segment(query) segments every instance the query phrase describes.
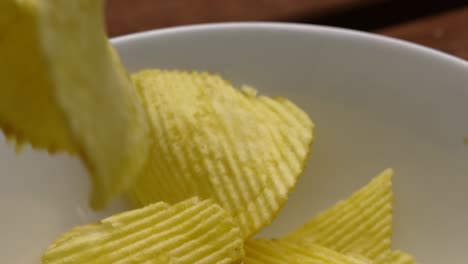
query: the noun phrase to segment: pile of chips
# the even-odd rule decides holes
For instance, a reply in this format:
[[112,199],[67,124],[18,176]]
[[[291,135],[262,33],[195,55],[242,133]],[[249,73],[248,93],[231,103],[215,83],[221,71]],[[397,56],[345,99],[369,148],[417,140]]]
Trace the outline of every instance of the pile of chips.
[[25,143],[54,152],[65,151],[80,157],[88,168],[94,188],[90,204],[95,208],[102,208],[115,196],[125,193],[136,209],[119,214],[85,226],[76,227],[59,237],[45,252],[41,262],[49,264],[72,263],[296,263],[410,264],[415,262],[411,256],[401,251],[393,250],[391,245],[393,196],[392,189],[392,169],[385,170],[359,191],[317,216],[289,235],[273,240],[252,238],[260,229],[270,223],[281,209],[303,170],[311,148],[314,126],[307,114],[287,99],[259,96],[253,88],[245,87],[238,89],[217,75],[195,72],[147,70],[128,76],[102,30],[102,1],[94,0],[67,1],[61,0],[23,1],[8,0],[0,2],[0,13],[6,19],[0,20],[0,74],[5,83],[0,89],[0,129],[19,146]]
[[163,202],[157,202],[142,208],[120,214],[103,220],[96,224],[75,228],[58,239],[46,252],[43,258],[43,263],[191,263],[249,263],[253,264],[268,263],[277,264],[300,263],[345,264],[410,264],[415,263],[411,256],[399,250],[393,250],[391,245],[393,196],[392,189],[392,169],[387,169],[377,176],[372,181],[349,197],[313,218],[303,226],[286,236],[276,240],[245,238],[235,218],[218,204],[209,199],[192,198],[170,205]]

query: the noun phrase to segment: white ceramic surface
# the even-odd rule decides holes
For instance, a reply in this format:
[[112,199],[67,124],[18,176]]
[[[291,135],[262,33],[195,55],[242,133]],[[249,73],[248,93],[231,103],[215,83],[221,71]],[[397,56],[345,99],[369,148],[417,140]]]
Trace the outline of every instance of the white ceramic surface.
[[[277,236],[293,229],[315,214],[361,186],[386,167],[393,167],[397,173],[394,179],[396,199],[394,245],[411,252],[423,263],[430,264],[447,263],[458,264],[468,263],[468,145],[464,144],[464,137],[468,136],[468,63],[442,53],[415,45],[374,35],[326,27],[263,23],[235,23],[185,27],[142,33],[119,38],[113,40],[122,56],[124,62],[131,72],[146,68],[193,69],[219,73],[236,84],[248,84],[256,87],[264,94],[286,96],[306,110],[316,123],[316,141],[306,170],[285,208],[271,226],[262,231],[262,236]],[[55,236],[73,225],[88,222],[122,208],[118,201],[109,211],[96,214],[87,209],[88,182],[82,165],[74,159],[63,155],[53,157],[27,149],[19,156],[0,138],[0,263],[39,263],[40,253]]]

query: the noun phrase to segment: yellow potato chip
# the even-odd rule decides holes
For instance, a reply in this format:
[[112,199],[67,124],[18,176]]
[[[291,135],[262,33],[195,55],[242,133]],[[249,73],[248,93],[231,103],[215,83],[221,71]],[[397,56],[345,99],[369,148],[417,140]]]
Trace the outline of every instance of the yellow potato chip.
[[391,248],[391,237],[393,228],[392,221],[393,200],[392,183],[393,170],[387,169],[375,178],[367,185],[352,195],[348,199],[339,202],[333,207],[320,214],[298,229],[285,238],[290,241],[312,243],[316,243],[322,245],[346,254],[350,253],[354,254],[361,255],[378,263],[389,263]]
[[413,257],[407,253],[399,250],[393,250],[391,254],[391,264],[414,264],[416,263]]
[[4,0],[0,12],[0,18],[12,13],[16,15],[5,20],[0,40],[0,74],[2,81],[0,88],[0,126],[7,136],[16,138],[19,143],[27,140],[35,147],[46,148],[52,151],[64,149],[73,152],[77,152],[66,125],[65,118],[56,105],[52,93],[52,84],[48,73],[43,50],[40,45],[40,37],[38,29],[38,1],[26,1]]
[[308,156],[312,139],[313,124],[307,115],[294,104],[283,98],[274,99],[262,96],[257,96],[255,90],[248,88],[237,90],[229,83],[216,75],[205,73],[173,71],[147,70],[134,75],[133,79],[145,107],[150,117],[155,140],[151,154],[151,163],[129,192],[129,196],[138,205],[145,205],[160,200],[176,202],[195,195],[205,198],[212,198],[230,212],[238,221],[244,237],[248,237],[270,222],[285,202],[289,191],[293,188]]
[[42,148],[52,151],[66,151],[80,156],[89,169],[93,183],[92,202],[93,207],[98,208],[104,207],[110,199],[123,191],[140,171],[147,161],[149,134],[148,119],[131,82],[120,63],[118,57],[110,46],[104,32],[102,10],[103,0],[60,1],[62,0],[30,1],[2,0],[0,12],[0,75],[2,82],[0,89],[0,127],[9,138],[14,138],[18,145],[27,142],[37,148]]
[[18,11],[17,7],[13,1],[9,0],[2,0],[4,1],[0,1],[0,10],[1,14],[0,19],[0,43],[2,40],[1,41],[3,35],[4,36],[15,20],[18,15]]
[[111,263],[160,263],[189,264],[198,263],[202,264],[223,263],[241,263],[244,256],[243,241],[240,230],[233,219],[225,210],[210,200],[200,200],[196,198],[191,198],[171,206],[163,202],[156,203],[142,208],[122,213],[103,220],[98,223],[87,226],[74,228],[70,232],[63,235],[47,249],[42,259],[44,264]]
[[370,261],[348,256],[328,248],[315,244],[298,244],[284,240],[249,240],[245,242],[245,264],[263,264],[267,263],[272,264],[351,264],[373,264]]

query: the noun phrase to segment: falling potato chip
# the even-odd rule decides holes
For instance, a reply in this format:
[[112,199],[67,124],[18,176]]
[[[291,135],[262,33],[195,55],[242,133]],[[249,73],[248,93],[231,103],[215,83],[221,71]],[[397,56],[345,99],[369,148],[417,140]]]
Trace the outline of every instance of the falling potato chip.
[[18,144],[29,143],[34,147],[46,149],[52,152],[65,151],[79,155],[89,169],[93,183],[92,206],[96,208],[104,207],[110,199],[125,190],[147,161],[148,153],[149,129],[147,117],[130,80],[120,64],[118,57],[109,45],[104,32],[102,12],[103,0],[60,1],[62,0],[30,1],[2,0],[0,12],[0,75],[2,82],[0,89],[0,127],[9,138],[13,138]]
[[377,176],[367,185],[352,195],[347,199],[338,203],[333,207],[322,213],[291,234],[286,237],[287,240],[299,242],[314,243],[333,249],[346,254],[361,255],[378,263],[389,263],[391,251],[392,219],[393,198],[392,185],[392,180],[393,170],[387,169]]
[[52,85],[48,71],[38,29],[39,19],[38,1],[25,1],[3,0],[0,12],[0,17],[8,16],[11,18],[4,18],[0,41],[0,74],[2,81],[0,88],[0,126],[7,136],[16,138],[19,143],[28,140],[34,147],[46,148],[52,151],[63,149],[73,152],[77,152],[68,130],[63,113],[57,107],[52,94]]
[[293,187],[302,171],[310,150],[313,125],[306,113],[284,98],[270,98],[263,96],[257,96],[255,90],[247,87],[240,91],[218,76],[206,73],[171,71],[147,70],[134,75],[133,79],[151,121],[154,139],[149,166],[129,191],[129,197],[138,205],[146,205],[160,200],[176,202],[195,195],[205,198],[212,198],[230,212],[238,221],[244,237],[248,237],[271,221],[285,202],[288,193]]
[[0,42],[3,35],[6,35],[6,31],[7,32],[9,27],[13,24],[18,14],[18,10],[16,5],[14,1],[8,0],[2,0],[4,1],[0,1],[0,10],[2,15],[0,17]]
[[227,263],[241,263],[244,256],[243,241],[240,230],[233,219],[226,211],[210,200],[200,200],[196,198],[191,198],[171,206],[163,202],[156,203],[142,208],[122,213],[103,220],[98,223],[83,227],[78,227],[63,235],[52,245],[46,251],[42,260],[44,264],[109,263],[160,263],[189,264],[198,263],[202,264]]
[[262,264],[266,263],[277,264],[357,264],[372,264],[372,262],[364,259],[355,258],[324,247],[316,244],[298,244],[284,240],[248,240],[245,244],[245,249],[246,255],[245,260],[245,264]]
[[394,250],[391,254],[391,264],[414,264],[416,263],[413,257],[407,253],[399,250]]

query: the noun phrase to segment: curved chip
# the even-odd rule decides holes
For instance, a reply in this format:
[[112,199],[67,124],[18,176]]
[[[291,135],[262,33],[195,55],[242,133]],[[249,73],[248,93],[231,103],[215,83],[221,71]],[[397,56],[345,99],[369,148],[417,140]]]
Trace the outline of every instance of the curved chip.
[[315,243],[322,245],[346,254],[349,253],[361,255],[378,263],[388,263],[391,253],[391,237],[393,228],[392,221],[393,200],[392,183],[393,170],[387,169],[373,179],[369,184],[353,194],[347,199],[339,202],[333,207],[325,211],[286,237],[285,239],[298,242]]
[[8,18],[0,20],[0,76],[2,83],[0,87],[0,127],[9,138],[14,138],[17,144],[30,143],[33,147],[46,149],[51,152],[64,151],[79,155],[87,166],[93,183],[92,202],[93,208],[103,208],[111,198],[122,192],[139,172],[147,161],[149,135],[148,119],[137,96],[131,81],[123,69],[115,53],[110,46],[104,33],[102,0],[60,1],[62,0],[30,1],[2,0],[0,16]]
[[257,96],[255,90],[248,88],[237,90],[229,83],[218,76],[206,73],[174,71],[146,70],[133,75],[134,82],[150,117],[155,140],[151,154],[151,162],[145,172],[131,189],[128,196],[138,205],[145,205],[160,200],[176,202],[195,195],[205,198],[212,198],[230,212],[238,221],[244,237],[248,237],[270,222],[285,202],[288,193],[293,187],[302,171],[310,150],[313,125],[307,114],[286,99]]
[[63,235],[52,245],[46,251],[42,259],[44,264],[113,263],[125,264],[130,263],[164,263],[185,264],[241,263],[244,256],[243,243],[239,227],[226,211],[210,200],[200,200],[195,197],[173,205],[161,202],[139,209],[122,213],[103,220],[98,223],[87,226],[74,228],[70,232]]
[[343,254],[316,244],[307,244],[303,243],[299,244],[283,240],[250,240],[245,243],[245,250],[246,254],[245,261],[246,264],[262,264],[266,263],[273,264],[352,264],[370,264],[373,262],[349,256]]

